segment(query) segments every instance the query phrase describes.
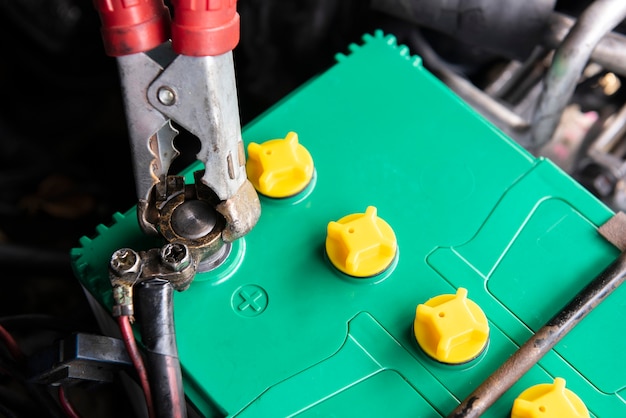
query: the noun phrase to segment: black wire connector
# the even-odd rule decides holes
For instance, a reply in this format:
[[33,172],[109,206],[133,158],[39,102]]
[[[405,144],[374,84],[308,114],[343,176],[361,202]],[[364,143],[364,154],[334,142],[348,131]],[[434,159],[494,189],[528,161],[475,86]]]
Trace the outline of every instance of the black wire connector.
[[160,418],[185,418],[187,413],[182,381],[182,376],[178,354],[174,325],[173,304],[173,286],[166,280],[155,278],[138,283],[135,287],[135,301],[137,317],[146,354],[147,365],[156,416]]

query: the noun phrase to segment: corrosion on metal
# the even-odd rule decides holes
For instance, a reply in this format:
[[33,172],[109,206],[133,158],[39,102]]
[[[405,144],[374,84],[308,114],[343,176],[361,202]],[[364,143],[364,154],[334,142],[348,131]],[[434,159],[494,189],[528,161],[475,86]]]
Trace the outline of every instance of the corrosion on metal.
[[618,212],[599,228],[598,231],[606,240],[622,251],[626,250],[626,214],[622,212]]

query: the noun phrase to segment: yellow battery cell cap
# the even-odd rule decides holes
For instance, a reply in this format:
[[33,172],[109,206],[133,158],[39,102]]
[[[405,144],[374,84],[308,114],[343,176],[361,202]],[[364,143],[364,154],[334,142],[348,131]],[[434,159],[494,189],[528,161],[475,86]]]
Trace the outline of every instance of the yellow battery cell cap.
[[284,139],[273,139],[260,144],[251,142],[248,146],[248,157],[246,168],[248,178],[258,192],[266,196],[274,198],[284,198],[293,196],[304,190],[311,180],[313,175],[314,169],[313,159],[307,149],[298,142],[298,135],[294,132],[289,132]]
[[423,304],[417,305],[414,323],[414,335],[419,345],[427,355],[440,362],[450,364],[460,364],[473,360],[482,352],[488,343],[489,335],[489,328],[487,319],[481,308],[474,302],[467,298],[467,290],[459,287],[456,294],[444,294],[432,298]]
[[539,384],[531,387],[522,392],[514,402],[511,414],[511,418],[559,418],[563,417],[574,418],[588,418],[590,415],[583,401],[573,392],[565,387],[566,381],[561,378],[556,378],[552,384]]
[[348,215],[335,222],[329,222],[327,229],[327,236],[325,245],[328,256],[333,265],[339,270],[351,276],[358,277],[370,277],[383,272],[391,265],[396,255],[397,245],[395,233],[388,223],[377,216],[377,209],[370,205],[364,213],[357,213]]

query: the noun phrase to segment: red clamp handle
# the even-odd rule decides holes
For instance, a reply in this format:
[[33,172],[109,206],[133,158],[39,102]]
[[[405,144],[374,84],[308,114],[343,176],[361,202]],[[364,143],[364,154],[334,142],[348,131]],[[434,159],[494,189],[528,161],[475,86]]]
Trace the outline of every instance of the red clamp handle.
[[173,0],[174,10],[174,20],[172,24],[172,47],[176,53],[189,56],[217,56],[232,50],[239,41],[239,16],[236,10],[236,0]]
[[121,56],[150,50],[164,42],[169,38],[170,15],[162,0],[94,0],[94,4],[100,15],[102,26],[102,35],[106,53],[111,56]]

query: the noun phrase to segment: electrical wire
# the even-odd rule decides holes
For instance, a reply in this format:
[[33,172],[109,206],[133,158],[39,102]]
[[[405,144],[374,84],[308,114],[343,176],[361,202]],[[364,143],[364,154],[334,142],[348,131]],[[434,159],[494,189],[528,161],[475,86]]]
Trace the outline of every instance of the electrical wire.
[[58,398],[62,409],[68,418],[81,418],[77,412],[72,405],[63,387],[64,386],[59,386],[58,391]]
[[153,399],[148,378],[147,370],[138,348],[136,342],[132,329],[129,316],[123,315],[117,318],[119,326],[121,331],[122,337],[129,355],[138,374],[140,382],[145,398],[149,417],[154,418],[155,416]]
[[[24,374],[17,363],[21,363],[25,360],[25,356],[23,352],[12,335],[0,324],[0,338],[5,344],[14,362],[4,362],[0,363],[0,370],[5,373],[23,386],[35,402],[32,406],[37,405],[42,408],[36,416],[42,416],[61,417],[61,412],[58,406],[50,396],[50,394],[42,387],[31,382]],[[4,413],[8,417],[12,415]]]
[[0,337],[3,341],[13,358],[17,361],[21,361],[24,359],[24,355],[22,351],[16,341],[10,333],[0,324]]
[[187,416],[181,370],[176,342],[176,335],[174,325],[173,302],[173,286],[166,280],[155,278],[139,283],[135,289],[135,306],[143,344],[146,354],[146,364],[151,376],[152,390],[154,398],[154,409],[158,416],[165,416],[173,418],[183,418]]

